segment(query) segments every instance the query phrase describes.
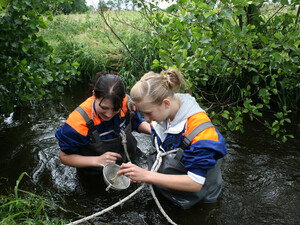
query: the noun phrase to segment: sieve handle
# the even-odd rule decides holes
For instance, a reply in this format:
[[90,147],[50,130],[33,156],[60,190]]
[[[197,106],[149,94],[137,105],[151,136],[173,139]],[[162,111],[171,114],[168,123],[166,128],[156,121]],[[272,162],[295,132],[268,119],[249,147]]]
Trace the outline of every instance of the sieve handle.
[[[114,183],[115,182],[117,178],[118,178],[123,174],[119,174],[117,175],[111,179],[110,178],[111,183]],[[128,164],[131,164],[131,162],[128,162]]]
[[109,184],[105,190],[107,191],[111,188],[112,184]]
[[109,181],[113,182],[111,183],[114,183],[115,182],[117,178],[118,178],[123,174],[119,174],[117,175]]

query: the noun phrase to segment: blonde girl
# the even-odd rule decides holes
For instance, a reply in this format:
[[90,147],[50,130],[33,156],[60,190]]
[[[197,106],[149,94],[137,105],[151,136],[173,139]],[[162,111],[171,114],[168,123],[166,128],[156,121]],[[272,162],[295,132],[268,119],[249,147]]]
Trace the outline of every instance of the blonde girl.
[[130,94],[132,100],[146,119],[151,120],[152,140],[156,140],[160,150],[166,152],[175,149],[179,150],[175,154],[171,154],[163,158],[163,162],[158,172],[152,172],[150,169],[157,153],[154,146],[148,158],[148,168],[143,169],[133,164],[122,164],[119,173],[127,176],[134,182],[143,182],[150,183],[167,198],[175,204],[187,209],[199,202],[215,202],[221,191],[222,184],[221,169],[220,169],[222,158],[226,155],[227,151],[224,139],[204,111],[190,94],[182,94],[178,93],[181,89],[186,87],[182,74],[177,70],[171,69],[160,73],[148,72],[132,88]]

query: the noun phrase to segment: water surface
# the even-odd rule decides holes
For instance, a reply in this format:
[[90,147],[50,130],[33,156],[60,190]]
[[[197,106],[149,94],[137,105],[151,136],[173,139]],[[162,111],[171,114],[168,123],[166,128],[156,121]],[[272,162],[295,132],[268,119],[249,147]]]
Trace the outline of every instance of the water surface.
[[[295,139],[282,144],[268,134],[256,122],[247,122],[245,134],[235,133],[228,133],[226,139],[229,154],[224,158],[222,167],[224,183],[223,190],[218,202],[214,204],[199,204],[188,210],[179,209],[158,195],[159,200],[166,212],[174,222],[184,225],[219,224],[298,224],[300,217],[300,177],[299,128],[294,124],[286,128],[295,135]],[[57,101],[46,102],[30,109],[25,108],[12,114],[3,121],[0,128],[1,157],[0,164],[0,180],[1,190],[7,189],[14,186],[17,179],[22,172],[27,172],[30,177],[24,177],[19,187],[42,195],[49,191],[53,199],[62,207],[75,213],[67,213],[59,210],[56,215],[73,221],[100,211],[124,198],[134,191],[140,185],[132,184],[126,191],[105,191],[106,186],[102,178],[87,179],[76,176],[76,169],[62,165],[58,157],[59,149],[57,141],[54,136],[55,132],[65,121],[69,113],[77,107],[89,94],[86,86],[82,85],[73,91],[68,92]],[[144,188],[142,191],[119,207],[90,221],[93,224],[167,224],[167,221],[161,213],[155,203],[148,188]],[[150,145],[149,135],[134,133],[138,141],[138,147],[142,150],[143,154],[136,163],[145,167],[146,156]]]

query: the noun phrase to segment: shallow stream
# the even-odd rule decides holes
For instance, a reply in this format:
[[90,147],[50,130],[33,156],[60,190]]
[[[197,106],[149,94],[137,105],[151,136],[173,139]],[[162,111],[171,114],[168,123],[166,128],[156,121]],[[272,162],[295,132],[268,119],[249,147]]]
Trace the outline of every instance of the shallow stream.
[[[189,210],[181,210],[164,199],[158,196],[160,202],[168,215],[174,222],[185,225],[226,224],[254,224],[299,224],[300,216],[300,158],[299,121],[297,117],[295,124],[285,128],[296,137],[283,145],[267,133],[255,122],[247,122],[245,134],[235,133],[228,133],[226,138],[228,153],[224,160],[222,166],[224,186],[218,202],[214,204],[200,204]],[[31,177],[24,177],[21,183],[20,188],[42,195],[49,191],[53,197],[63,208],[75,212],[71,213],[59,212],[55,215],[74,221],[102,210],[124,198],[134,191],[139,185],[134,183],[126,190],[105,192],[106,185],[102,179],[86,180],[76,177],[76,169],[65,166],[59,161],[59,146],[54,135],[56,130],[63,124],[69,113],[77,107],[90,94],[86,91],[87,87],[81,86],[72,91],[66,93],[58,102],[46,102],[31,109],[25,109],[10,115],[1,125],[0,130],[1,155],[0,166],[0,185],[1,189],[15,186],[16,181],[22,172],[27,172]],[[91,224],[167,224],[167,221],[156,205],[151,195],[150,190],[146,187],[135,196],[120,206],[90,221]],[[150,145],[149,136],[135,133],[138,142],[138,146],[144,154],[137,162],[140,166],[145,166],[146,155]]]

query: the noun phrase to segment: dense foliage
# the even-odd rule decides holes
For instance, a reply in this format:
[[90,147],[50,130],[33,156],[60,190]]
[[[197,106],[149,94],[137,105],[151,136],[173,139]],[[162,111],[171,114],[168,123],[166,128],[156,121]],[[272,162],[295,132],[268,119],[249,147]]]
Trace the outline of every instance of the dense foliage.
[[[244,131],[243,125],[245,117],[262,122],[276,137],[286,141],[288,136],[283,128],[286,123],[290,123],[289,113],[293,110],[299,110],[299,8],[294,1],[275,1],[271,4],[261,0],[246,2],[237,0],[219,1],[179,0],[165,10],[158,9],[157,4],[146,1],[117,1],[128,9],[134,6],[139,11],[117,10],[111,1],[107,1],[105,7],[95,15],[89,13],[84,15],[56,16],[54,21],[43,21],[45,17],[52,20],[52,16],[42,17],[46,6],[40,0],[20,1],[10,1],[2,12],[0,25],[2,54],[0,58],[1,77],[0,94],[1,112],[11,112],[14,106],[26,105],[30,103],[63,91],[63,87],[78,78],[77,69],[82,73],[81,79],[89,79],[99,70],[116,70],[122,74],[129,89],[143,73],[151,69],[157,71],[171,67],[179,68],[183,72],[197,100],[206,108],[216,125],[227,119],[226,129]],[[53,6],[63,2],[72,2],[64,0],[53,0],[48,3]],[[49,46],[41,36],[45,37],[55,49]],[[273,119],[264,115],[270,112],[273,114]],[[41,32],[40,28],[47,28],[45,32]],[[71,63],[78,60],[81,65]]]
[[50,12],[44,12],[44,1],[36,0],[18,0],[16,1],[2,1],[1,4],[2,11],[0,17],[0,47],[1,51],[0,60],[0,69],[1,73],[0,82],[0,113],[8,113],[13,111],[15,106],[25,106],[31,103],[37,102],[45,97],[50,97],[55,94],[63,91],[65,85],[74,81],[79,78],[79,74],[77,70],[78,62],[71,63],[52,56],[53,50],[41,36],[38,36],[39,29],[46,27],[47,23],[43,18],[44,13],[48,14],[48,20],[52,19]]
[[45,10],[49,10],[55,14],[63,14],[80,13],[84,13],[88,11],[89,9],[86,4],[86,1],[84,0],[51,0],[44,6]]
[[[288,115],[292,109],[298,110],[300,97],[299,54],[300,35],[299,30],[299,10],[296,6],[296,1],[275,1],[271,4],[267,1],[260,0],[248,1],[233,0],[219,1],[180,0],[165,10],[159,10],[155,4],[143,0],[135,1],[148,17],[153,29],[152,47],[159,51],[159,56],[154,62],[152,69],[166,69],[170,67],[175,67],[184,72],[190,86],[197,99],[207,106],[215,124],[219,123],[220,116],[228,121],[225,129],[243,131],[243,124],[244,116],[249,116],[251,120],[256,119],[265,125],[277,138],[281,137],[283,141],[287,140],[286,130],[282,128],[284,124],[291,122]],[[267,121],[264,116],[267,110],[273,112],[273,120]]]

